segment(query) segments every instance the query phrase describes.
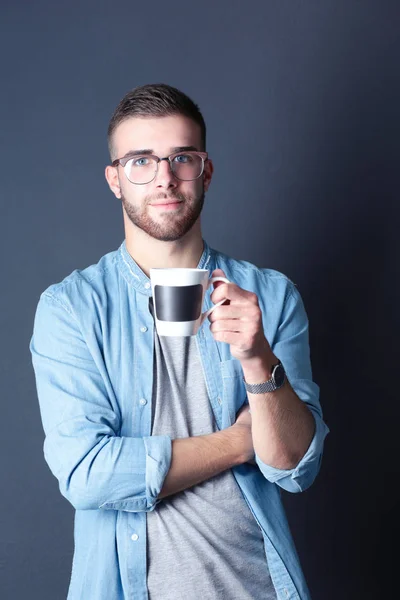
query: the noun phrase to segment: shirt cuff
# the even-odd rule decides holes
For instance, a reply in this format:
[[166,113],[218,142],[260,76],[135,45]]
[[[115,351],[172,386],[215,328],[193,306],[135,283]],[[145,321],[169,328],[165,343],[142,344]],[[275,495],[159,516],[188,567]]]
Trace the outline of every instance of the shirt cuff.
[[165,478],[169,470],[172,456],[172,440],[169,436],[164,435],[160,436],[142,437],[145,462],[145,472],[143,475],[144,488],[143,495],[112,501],[103,502],[98,508],[117,510],[122,510],[130,512],[149,512],[153,510],[158,502],[157,497],[161,490]]
[[266,479],[273,483],[277,483],[281,487],[290,492],[300,492],[308,488],[312,483],[318,473],[321,464],[324,439],[329,432],[329,429],[322,419],[313,412],[311,406],[310,409],[313,414],[315,421],[315,430],[313,438],[307,451],[297,466],[292,469],[284,470],[278,469],[267,464],[261,460],[259,456],[255,453],[255,458],[256,462]]
[[147,510],[152,511],[158,503],[158,496],[162,488],[165,478],[170,468],[172,456],[172,439],[168,436],[149,436],[143,438],[146,451],[146,494],[148,506]]

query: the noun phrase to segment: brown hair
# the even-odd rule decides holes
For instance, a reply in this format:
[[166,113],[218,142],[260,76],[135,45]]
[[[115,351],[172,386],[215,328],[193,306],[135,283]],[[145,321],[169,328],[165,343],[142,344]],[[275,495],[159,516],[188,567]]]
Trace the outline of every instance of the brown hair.
[[148,84],[137,87],[127,93],[119,103],[114,112],[109,123],[107,136],[108,140],[108,145],[111,158],[114,159],[113,153],[112,138],[115,128],[123,121],[131,117],[162,117],[177,114],[185,116],[190,118],[200,126],[201,132],[202,148],[199,150],[205,150],[206,140],[206,126],[202,115],[197,104],[196,104],[185,94],[176,88],[165,84],[160,83],[158,84]]

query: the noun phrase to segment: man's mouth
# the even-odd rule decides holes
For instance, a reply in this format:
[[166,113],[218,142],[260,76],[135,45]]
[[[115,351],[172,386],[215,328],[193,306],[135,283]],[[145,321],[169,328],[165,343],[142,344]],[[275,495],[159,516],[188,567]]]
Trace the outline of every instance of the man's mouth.
[[172,204],[176,204],[181,203],[181,201],[175,200],[170,200],[168,201],[163,201],[155,203],[151,203],[152,206],[163,206]]
[[183,202],[179,200],[163,200],[153,203],[149,205],[159,208],[171,209],[176,208]]

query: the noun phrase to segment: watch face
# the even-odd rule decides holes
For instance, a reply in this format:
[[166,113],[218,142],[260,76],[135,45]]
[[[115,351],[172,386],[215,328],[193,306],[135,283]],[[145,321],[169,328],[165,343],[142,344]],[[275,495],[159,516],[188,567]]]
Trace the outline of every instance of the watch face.
[[285,378],[285,372],[283,367],[282,364],[278,364],[274,370],[273,376],[275,381],[276,386],[279,387],[283,385]]

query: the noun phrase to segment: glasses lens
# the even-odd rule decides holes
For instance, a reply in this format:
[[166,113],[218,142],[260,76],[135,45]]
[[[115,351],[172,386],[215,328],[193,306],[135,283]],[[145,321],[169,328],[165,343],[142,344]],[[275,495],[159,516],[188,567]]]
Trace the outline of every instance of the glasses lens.
[[192,153],[183,153],[173,157],[171,162],[172,166],[172,170],[174,174],[178,179],[183,180],[192,180],[197,178],[201,175],[203,168],[203,161],[201,157],[196,154]]
[[125,172],[128,179],[133,183],[140,184],[144,184],[150,182],[154,178],[157,168],[157,161],[151,157],[145,156],[139,156],[129,160],[126,164],[125,168]]

